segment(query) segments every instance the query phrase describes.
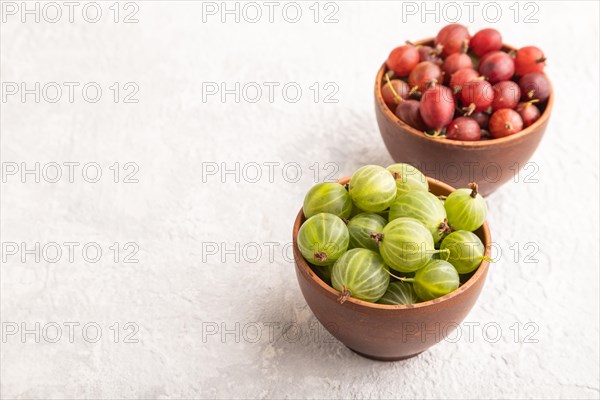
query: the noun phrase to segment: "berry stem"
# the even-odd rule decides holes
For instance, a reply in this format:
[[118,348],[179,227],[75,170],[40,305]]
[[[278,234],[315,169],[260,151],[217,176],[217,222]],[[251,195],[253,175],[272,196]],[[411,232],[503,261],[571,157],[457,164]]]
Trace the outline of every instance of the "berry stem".
[[377,244],[379,245],[383,239],[384,237],[385,236],[381,233],[373,232],[370,233],[370,238],[374,239]]
[[343,285],[342,288],[340,295],[337,300],[339,304],[342,304],[351,297],[351,292],[348,290],[347,289],[345,285]]
[[437,79],[432,79],[432,80],[427,82],[426,84],[426,88],[432,88],[436,86],[438,82]]
[[414,282],[414,278],[398,278],[403,282],[407,282],[411,283]]
[[469,116],[475,111],[476,107],[477,106],[473,103],[470,103],[468,107],[464,108],[463,107],[464,114],[465,116]]
[[540,58],[535,61],[537,63],[542,63],[546,61],[548,59],[544,56]]
[[327,259],[327,254],[323,252],[315,252],[314,255],[315,259],[316,259],[320,262],[325,262]]
[[442,253],[446,255],[446,261],[449,256],[450,252],[450,249],[446,248],[446,249],[435,250],[431,253],[433,254],[437,254],[440,253],[440,254]]
[[486,256],[482,256],[482,260],[489,261],[487,262],[492,262],[495,261],[491,258]]
[[466,39],[464,39],[461,44],[460,53],[464,54],[467,53],[468,49],[469,41]]
[[472,191],[470,195],[472,198],[476,198],[476,197],[478,193],[478,187],[477,183],[473,182],[472,182],[468,185],[471,190],[472,188]]
[[443,222],[440,224],[439,229],[439,233],[440,237],[444,237],[448,234],[452,232],[452,229],[448,223],[448,222],[447,218],[444,218]]
[[403,280],[408,278],[406,278],[400,277],[393,274],[388,270],[386,269],[385,271],[391,276],[397,279],[402,281]]
[[404,100],[398,95],[398,94],[395,90],[390,80],[388,75],[386,73],[385,77],[388,84],[394,96],[394,99],[398,104]]

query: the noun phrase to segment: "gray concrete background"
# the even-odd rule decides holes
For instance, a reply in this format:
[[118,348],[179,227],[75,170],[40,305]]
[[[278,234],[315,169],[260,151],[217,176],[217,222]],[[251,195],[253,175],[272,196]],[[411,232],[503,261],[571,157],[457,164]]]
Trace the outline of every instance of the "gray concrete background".
[[[48,7],[38,23],[4,7],[1,34],[1,79],[4,84],[1,121],[3,262],[1,272],[1,394],[3,398],[525,398],[537,397],[599,398],[598,264],[598,3],[521,3],[516,23],[513,3],[502,3],[499,23],[487,23],[482,16],[483,3],[476,8],[470,24],[467,5],[460,3],[463,19],[473,32],[485,26],[498,27],[507,42],[519,46],[534,44],[545,50],[556,94],[555,108],[545,139],[525,170],[488,200],[493,238],[503,253],[492,267],[481,298],[455,337],[406,362],[378,363],[356,356],[322,330],[302,298],[288,254],[292,222],[305,193],[314,182],[348,175],[365,163],[392,163],[378,133],[373,111],[372,86],[376,70],[394,45],[434,35],[445,22],[405,13],[400,2],[340,2],[319,4],[318,24],[311,3],[302,3],[299,23],[285,22],[282,1],[268,22],[268,8],[261,1],[262,20],[251,24],[255,9],[246,8],[238,23],[209,13],[213,2],[139,2],[118,4],[118,23],[110,2],[99,3],[103,16],[94,24],[82,17],[83,1],[68,22],[68,8],[61,3],[62,20],[50,24],[56,13]],[[223,103],[218,94],[202,99],[203,92],[223,82],[230,87],[256,82],[264,90],[260,101],[251,104],[256,88],[248,85],[238,104],[230,94]],[[39,104],[30,93],[23,103],[11,83],[41,84]],[[82,98],[81,87],[94,81],[103,91],[96,104]],[[40,183],[32,174],[21,177],[22,167],[33,168],[40,162]],[[48,102],[57,95],[49,81],[60,83],[64,94],[56,103]],[[71,103],[64,82],[78,82]],[[33,249],[40,242],[39,263],[23,249]],[[277,82],[271,103],[264,82]],[[79,162],[69,183],[67,162]],[[61,165],[62,179],[50,184],[56,172],[55,163]],[[71,262],[65,242],[77,242]],[[302,97],[293,104],[294,86],[302,88]],[[95,168],[97,162],[103,175],[94,184]],[[534,10],[538,23],[523,22]],[[221,174],[239,163],[240,173]],[[96,11],[88,5],[86,17],[93,20]],[[131,12],[138,23],[121,22]],[[294,9],[288,5],[286,17],[294,19]],[[97,245],[103,250],[99,260],[94,260]],[[288,100],[280,90],[289,82]],[[330,13],[337,23],[322,23]],[[63,253],[56,259],[56,241]],[[93,84],[87,94],[95,97]]]

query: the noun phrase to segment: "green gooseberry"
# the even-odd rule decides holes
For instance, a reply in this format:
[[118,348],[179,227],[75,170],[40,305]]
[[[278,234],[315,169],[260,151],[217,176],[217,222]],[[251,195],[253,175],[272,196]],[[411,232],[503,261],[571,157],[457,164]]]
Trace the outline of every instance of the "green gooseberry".
[[406,278],[402,280],[408,282],[412,282],[416,293],[419,299],[426,301],[435,299],[450,293],[458,288],[460,283],[459,275],[455,268],[449,262],[442,260],[432,260],[416,272],[414,278]]
[[373,213],[361,213],[351,218],[347,225],[350,237],[350,241],[349,248],[364,248],[378,252],[378,244],[373,240],[372,235],[374,233],[381,232],[387,223],[387,221],[380,215]]
[[306,220],[299,229],[297,240],[298,247],[302,255],[308,262],[318,266],[324,266],[333,264],[347,250],[349,243],[349,233],[344,221],[337,216],[329,213],[321,213],[313,216]]
[[440,250],[449,250],[442,258],[451,263],[456,269],[459,274],[466,274],[476,270],[484,259],[491,261],[489,258],[484,256],[485,250],[484,246],[479,237],[471,232],[462,230],[453,232],[444,238],[440,246]]
[[427,179],[423,173],[412,165],[403,163],[397,163],[387,167],[387,170],[391,172],[395,179],[397,190],[397,197],[412,191],[423,191],[428,192],[429,187]]
[[379,304],[396,305],[403,305],[414,304],[419,302],[418,298],[412,284],[408,282],[396,281],[398,282],[391,282],[388,287],[384,295],[380,298],[378,302]]
[[334,288],[340,291],[339,302],[343,303],[350,297],[369,302],[377,302],[385,293],[390,281],[389,271],[380,255],[373,251],[360,248],[356,248],[348,251],[341,256],[333,266],[331,280]]
[[330,213],[345,219],[349,218],[353,207],[352,200],[348,192],[344,186],[335,182],[323,182],[315,185],[309,190],[304,199],[303,208],[303,213],[307,219],[319,213]]
[[445,201],[444,206],[450,226],[455,230],[460,230],[473,231],[481,227],[485,221],[487,214],[487,206],[484,198],[478,192],[478,187],[476,183],[470,183],[468,188],[458,189],[450,194]]
[[358,169],[352,176],[349,183],[349,192],[353,202],[359,208],[368,212],[379,212],[383,211],[389,207],[395,199],[397,190],[395,180],[390,172],[381,166],[373,165],[367,165]]
[[373,239],[379,244],[379,251],[385,262],[391,268],[397,271],[405,273],[413,272],[418,270],[431,260],[433,255],[440,251],[435,249],[432,234],[422,223],[413,218],[401,217],[389,222],[380,233],[372,235]]
[[412,191],[398,196],[390,208],[389,219],[391,221],[401,217],[408,217],[413,218],[421,222],[431,233],[436,244],[444,235],[450,232],[450,227],[448,226],[446,212],[443,204],[438,197],[427,191]]

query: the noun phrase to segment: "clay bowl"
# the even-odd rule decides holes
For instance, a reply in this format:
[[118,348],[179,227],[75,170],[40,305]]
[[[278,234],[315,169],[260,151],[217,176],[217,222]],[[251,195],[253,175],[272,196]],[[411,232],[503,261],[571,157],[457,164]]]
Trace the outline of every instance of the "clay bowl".
[[[341,304],[336,301],[340,293],[319,278],[302,256],[297,245],[297,236],[304,217],[301,209],[293,225],[293,247],[297,278],[304,298],[318,320],[331,334],[356,353],[372,359],[387,361],[401,360],[415,356],[442,340],[460,324],[474,305],[482,289],[488,270],[489,263],[484,260],[478,269],[468,277],[461,277],[462,285],[452,293],[434,300],[411,305],[383,305],[366,302],[352,298]],[[430,190],[434,195],[447,195],[455,189],[437,180],[428,178]],[[475,232],[486,247],[485,256],[490,257],[491,237],[487,222]],[[349,182],[349,177],[339,181],[343,184]]]
[[[514,177],[517,172],[524,167],[538,146],[545,132],[553,106],[554,94],[551,87],[551,94],[544,107],[540,107],[541,117],[533,124],[520,132],[504,138],[472,142],[454,141],[442,138],[431,138],[400,120],[386,105],[382,98],[381,87],[384,82],[386,67],[385,62],[377,73],[375,85],[375,110],[380,133],[390,154],[395,161],[412,164],[427,175],[457,187],[467,187],[468,183],[474,181],[479,184],[480,193],[486,196]],[[433,45],[433,38],[416,42],[416,44]],[[504,44],[503,50],[508,51],[516,49]]]

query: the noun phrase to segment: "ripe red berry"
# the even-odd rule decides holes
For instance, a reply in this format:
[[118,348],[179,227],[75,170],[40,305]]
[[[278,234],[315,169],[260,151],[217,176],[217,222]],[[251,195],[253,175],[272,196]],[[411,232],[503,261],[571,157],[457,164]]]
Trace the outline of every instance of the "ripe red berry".
[[473,69],[473,64],[470,56],[464,53],[455,53],[448,56],[444,61],[442,66],[446,79],[450,79],[452,75],[459,70],[464,69]]
[[490,52],[495,51],[501,50],[502,46],[502,37],[500,33],[496,30],[491,28],[481,30],[474,35],[471,39],[469,45],[472,51],[478,56],[482,56]]
[[516,74],[522,76],[530,72],[542,72],[545,66],[546,58],[542,50],[537,47],[533,46],[527,46],[518,50],[515,57],[515,68]]
[[454,115],[455,105],[453,94],[451,90],[443,85],[434,84],[423,92],[420,102],[420,113],[423,120],[428,127],[438,132],[440,132],[444,127],[450,123]]
[[433,64],[442,65],[443,61],[440,56],[441,52],[441,47],[435,48],[428,46],[419,46],[418,50],[420,58],[420,62],[427,61],[435,63]]
[[477,122],[481,129],[487,129],[489,124],[489,120],[490,118],[489,114],[482,112],[475,112],[469,116],[471,118]]
[[417,130],[424,131],[428,129],[422,118],[420,112],[420,102],[416,100],[407,100],[402,102],[396,107],[395,114],[399,119]]
[[407,83],[401,80],[397,79],[393,79],[383,85],[381,91],[382,96],[384,101],[392,111],[395,110],[396,106],[403,100],[408,99],[410,89]]
[[521,77],[519,81],[519,86],[521,90],[521,95],[523,100],[528,101],[536,99],[542,102],[546,101],[550,95],[550,82],[544,73],[538,72],[530,72]]
[[523,122],[525,128],[531,125],[541,117],[541,113],[538,107],[534,104],[532,104],[538,100],[532,100],[534,101],[518,103],[516,110],[522,118]]
[[478,72],[471,68],[464,68],[466,69],[461,69],[457,71],[451,76],[450,81],[450,88],[456,93],[460,93],[465,83],[476,78],[480,76]]
[[515,108],[519,102],[521,96],[521,92],[518,84],[512,81],[502,81],[497,83],[493,86],[494,96],[491,106],[493,111],[503,108]]
[[417,64],[411,72],[408,79],[411,89],[418,90],[422,92],[426,89],[429,84],[433,82],[441,82],[442,76],[442,72],[439,66],[433,63],[428,61],[424,61]]
[[441,29],[435,39],[435,45],[442,45],[442,55],[446,57],[454,53],[459,53],[464,45],[465,41],[468,46],[470,36],[466,27],[460,24],[450,24]]
[[419,62],[419,53],[415,46],[407,44],[393,49],[389,55],[387,61],[388,68],[392,69],[398,77],[406,77],[410,72]]
[[520,115],[515,110],[509,109],[501,109],[494,112],[490,119],[489,126],[489,130],[493,138],[500,138],[512,135],[522,130],[523,128],[523,121]]
[[496,51],[487,54],[480,61],[478,70],[480,74],[488,79],[490,83],[494,83],[510,79],[514,75],[515,69],[514,61],[509,54],[501,51]]
[[481,130],[479,124],[473,118],[465,117],[458,117],[451,122],[448,126],[446,132],[446,138],[453,140],[468,141],[476,141],[481,139]]
[[467,108],[466,115],[469,115],[473,112],[480,112],[486,110],[492,103],[494,96],[494,92],[492,86],[489,82],[482,79],[475,79],[465,83],[461,92],[461,96],[462,104]]

